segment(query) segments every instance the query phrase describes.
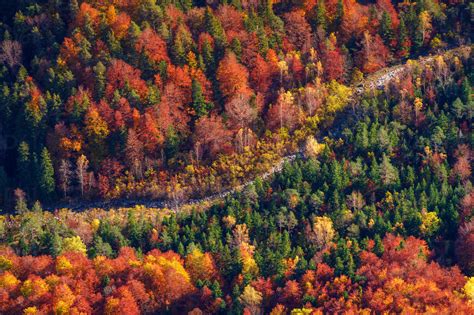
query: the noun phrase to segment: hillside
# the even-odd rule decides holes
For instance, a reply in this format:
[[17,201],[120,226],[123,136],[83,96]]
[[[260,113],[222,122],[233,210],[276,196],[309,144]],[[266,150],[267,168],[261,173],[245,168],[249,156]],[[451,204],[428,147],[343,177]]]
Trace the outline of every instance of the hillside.
[[0,1],[0,314],[50,315],[67,314],[227,314],[244,315],[364,314],[474,314],[474,98],[473,3],[463,0],[319,0],[297,1],[32,0]]
[[304,126],[313,130],[345,105],[350,94],[346,86],[360,82],[363,76],[410,58],[469,42],[472,37],[469,6],[466,2],[439,3],[435,1],[393,3],[385,0],[366,3],[346,0],[313,2],[211,3],[139,1],[20,1],[4,5],[0,32],[2,47],[0,130],[4,149],[0,157],[0,207],[10,210],[14,207],[14,190],[20,188],[30,202],[52,203],[59,200],[135,198],[181,200],[202,196],[238,185],[256,174],[263,173],[283,155],[292,150],[305,135],[293,131]]
[[8,314],[65,312],[143,314],[161,313],[184,314],[220,313],[225,314],[293,314],[363,312],[469,314],[473,312],[474,249],[472,167],[472,92],[467,75],[472,74],[472,56],[437,57],[434,64],[412,62],[400,78],[391,82],[384,91],[376,90],[364,96],[350,115],[339,113],[323,142],[309,136],[304,151],[306,155],[284,165],[282,170],[267,180],[256,179],[241,192],[232,194],[210,206],[182,207],[179,212],[141,206],[106,210],[94,208],[79,213],[64,209],[45,213],[37,202],[30,210],[24,202],[17,202],[18,215],[3,216],[0,222],[0,238],[5,246],[0,252],[0,291],[4,297],[0,310]]

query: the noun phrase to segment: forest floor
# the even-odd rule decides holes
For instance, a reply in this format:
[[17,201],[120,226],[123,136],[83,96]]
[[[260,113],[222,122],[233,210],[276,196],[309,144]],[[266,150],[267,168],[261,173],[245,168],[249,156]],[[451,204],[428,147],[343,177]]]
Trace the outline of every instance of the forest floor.
[[[211,205],[222,201],[226,197],[237,192],[243,191],[247,187],[255,183],[256,177],[242,184],[233,188],[201,198],[188,200],[177,202],[166,200],[132,199],[124,199],[96,201],[75,201],[72,203],[59,203],[53,206],[45,207],[45,210],[53,211],[57,209],[66,208],[75,211],[84,211],[88,209],[98,208],[102,209],[127,208],[131,208],[137,206],[144,206],[148,208],[165,209],[172,209],[176,211],[201,207],[207,207]],[[346,106],[347,110],[334,120],[328,130],[322,130],[318,138],[322,138],[322,134],[328,134],[332,137],[337,137],[340,132],[337,127],[337,121],[349,112],[354,115],[355,109],[362,96],[377,89],[382,90],[393,80],[399,78],[412,66],[412,62],[408,61],[406,63],[384,68],[368,76],[358,83],[353,85],[353,96],[351,100],[352,106]],[[434,55],[424,56],[416,60],[417,64],[422,67],[433,64],[437,57],[450,58],[457,55],[465,54],[469,54],[471,50],[472,46],[460,46]],[[285,163],[293,161],[299,156],[304,156],[301,150],[289,155],[282,157],[279,162],[274,165],[264,173],[257,176],[262,179],[266,179],[281,171]]]

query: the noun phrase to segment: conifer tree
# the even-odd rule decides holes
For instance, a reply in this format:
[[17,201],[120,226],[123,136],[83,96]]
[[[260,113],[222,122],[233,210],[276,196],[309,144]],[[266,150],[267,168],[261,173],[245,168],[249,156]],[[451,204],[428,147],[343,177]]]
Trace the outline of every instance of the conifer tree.
[[51,159],[50,154],[46,147],[41,151],[40,162],[40,174],[39,183],[41,194],[45,199],[50,199],[55,189],[54,170]]

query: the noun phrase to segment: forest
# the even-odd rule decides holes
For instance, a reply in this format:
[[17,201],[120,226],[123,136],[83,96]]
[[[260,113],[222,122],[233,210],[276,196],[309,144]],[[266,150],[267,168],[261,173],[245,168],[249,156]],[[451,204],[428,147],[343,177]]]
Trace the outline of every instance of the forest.
[[23,0],[2,2],[0,33],[0,132],[2,147],[0,157],[0,208],[13,210],[17,188],[31,204],[37,200],[49,204],[64,200],[143,198],[183,200],[232,187],[266,170],[281,156],[293,150],[309,131],[317,130],[325,119],[343,108],[351,94],[351,86],[360,82],[367,75],[387,66],[468,43],[471,39],[472,3],[461,1],[442,2],[425,0],[419,2],[378,0],[374,3],[343,0],[295,2],[245,1],[202,3],[198,1],[110,0],[92,1]]
[[[5,247],[0,250],[0,274],[1,312],[8,314],[98,313],[111,314],[183,313],[262,314],[307,314],[355,312],[368,313],[432,313],[469,314],[474,311],[474,227],[472,172],[472,92],[467,74],[472,74],[472,56],[464,60],[455,57],[451,60],[437,59],[437,68],[413,66],[413,71],[383,91],[377,91],[365,96],[353,115],[343,117],[321,142],[311,136],[306,143],[305,156],[285,165],[282,171],[269,180],[256,180],[250,187],[206,209],[194,208],[177,212],[172,209],[152,209],[141,206],[109,210],[97,209],[81,212],[60,209],[54,212],[43,211],[39,201],[29,208],[24,198],[18,198],[15,207],[18,214],[1,216],[0,238]],[[434,75],[438,71],[446,75]]]
[[[382,0],[232,1],[110,0],[0,0],[0,314],[274,314],[474,314],[474,149],[473,37],[474,4],[464,0]],[[124,200],[136,201],[137,206],[96,207],[73,212],[75,205]],[[146,207],[137,201],[169,201],[174,207]],[[294,157],[269,176],[263,176],[289,155]],[[390,80],[371,89],[369,84],[391,75]],[[230,190],[226,197],[209,200],[204,198]],[[205,201],[180,206],[188,200]]]

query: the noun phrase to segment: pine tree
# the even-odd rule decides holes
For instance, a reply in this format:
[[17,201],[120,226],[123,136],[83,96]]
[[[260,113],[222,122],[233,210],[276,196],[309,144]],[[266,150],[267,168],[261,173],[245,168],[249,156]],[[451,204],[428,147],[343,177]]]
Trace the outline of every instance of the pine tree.
[[92,41],[95,38],[96,34],[92,24],[91,18],[90,18],[89,14],[86,14],[85,16],[83,29],[84,27],[84,33],[87,39]]
[[372,181],[376,184],[378,185],[380,181],[380,177],[379,166],[374,156],[373,155],[371,162],[369,173],[369,176]]
[[338,0],[337,6],[336,9],[336,14],[334,20],[334,29],[338,29],[340,26],[343,20],[344,16],[344,7],[343,2],[342,0]]
[[240,61],[242,53],[242,49],[240,40],[236,37],[232,39],[231,44],[231,49],[234,53],[239,61]]
[[105,72],[106,74],[106,68],[103,63],[100,60],[93,68],[95,76],[96,81],[95,90],[95,95],[97,100],[101,99],[104,95],[106,82]]
[[207,7],[205,12],[204,19],[206,28],[210,34],[214,37],[216,45],[217,50],[223,52],[226,42],[226,38],[224,30],[220,22],[214,15],[210,8],[211,7]]
[[76,17],[79,11],[79,9],[78,0],[71,0],[69,3],[69,10],[71,18],[71,20],[74,20]]
[[28,192],[30,191],[31,179],[31,173],[32,167],[31,169],[30,151],[28,143],[22,141],[18,148],[17,167],[17,171],[19,182],[19,187]]
[[381,239],[379,234],[376,234],[374,238],[374,242],[375,242],[373,251],[376,255],[381,256],[384,252],[384,248],[383,243]]
[[40,164],[40,172],[39,185],[41,194],[44,198],[48,200],[52,195],[55,189],[54,170],[49,152],[46,147],[41,151]]
[[408,57],[410,51],[409,42],[409,35],[407,29],[406,30],[405,19],[403,18],[400,19],[399,30],[399,37],[398,46],[399,52],[398,52],[401,57]]
[[382,19],[380,23],[380,28],[379,32],[381,36],[384,41],[385,45],[390,46],[391,43],[394,37],[393,31],[392,28],[392,21],[390,16],[385,10],[382,15]]
[[197,80],[193,79],[192,84],[192,97],[193,101],[192,106],[195,112],[197,117],[202,117],[208,115],[209,111],[211,110],[213,106],[212,103],[207,103],[203,94],[201,85],[200,84]]
[[216,66],[214,56],[214,51],[209,41],[205,40],[202,45],[201,55],[208,74],[209,75],[214,73],[216,69]]
[[315,14],[314,19],[312,24],[314,29],[320,28],[324,30],[324,32],[327,28],[326,8],[324,0],[319,0],[315,8]]

